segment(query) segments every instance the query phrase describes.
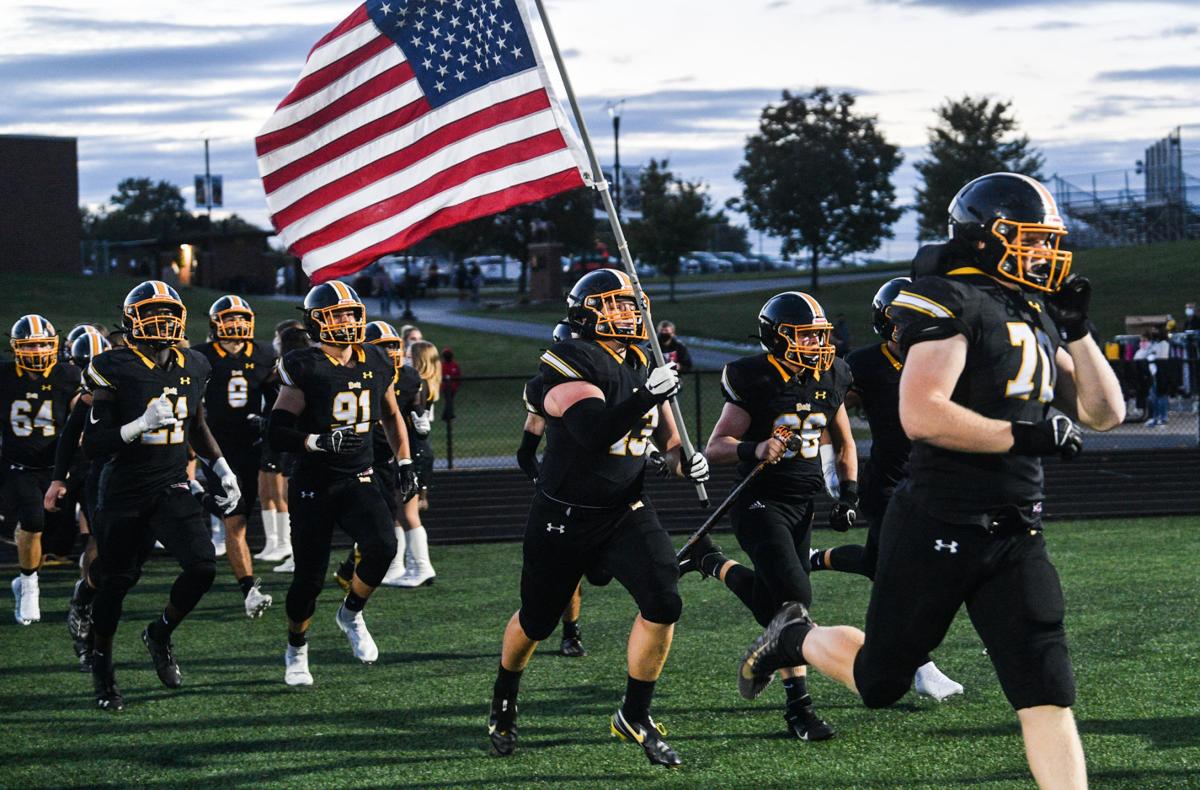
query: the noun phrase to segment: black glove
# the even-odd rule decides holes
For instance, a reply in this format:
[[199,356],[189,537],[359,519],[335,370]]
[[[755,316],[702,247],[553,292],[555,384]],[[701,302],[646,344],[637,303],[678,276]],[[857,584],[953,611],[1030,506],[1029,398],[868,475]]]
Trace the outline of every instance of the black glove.
[[1082,451],[1082,436],[1078,428],[1071,419],[1064,415],[1056,415],[1048,419],[1036,423],[1012,422],[1013,446],[1010,452],[1017,455],[1040,456],[1050,456],[1057,455],[1064,460],[1071,460]]
[[836,531],[843,532],[854,526],[857,518],[858,496],[858,487],[856,481],[840,481],[840,493],[838,502],[834,504],[829,517],[829,526]]
[[252,445],[256,447],[262,444],[266,438],[268,421],[265,416],[257,414],[247,414],[246,420],[256,435]]
[[1088,323],[1087,316],[1091,295],[1091,284],[1088,278],[1077,275],[1070,275],[1058,291],[1048,296],[1045,300],[1048,313],[1055,323],[1064,342],[1069,343],[1082,338],[1088,335]]
[[663,455],[658,450],[652,450],[647,455],[647,464],[649,468],[656,476],[664,478],[673,476],[672,471]]
[[408,502],[418,493],[419,485],[415,466],[410,459],[401,459],[397,461],[396,480],[396,487],[402,502]]
[[362,448],[364,444],[364,437],[351,429],[343,429],[321,434],[316,437],[315,446],[320,451],[344,455],[353,454]]

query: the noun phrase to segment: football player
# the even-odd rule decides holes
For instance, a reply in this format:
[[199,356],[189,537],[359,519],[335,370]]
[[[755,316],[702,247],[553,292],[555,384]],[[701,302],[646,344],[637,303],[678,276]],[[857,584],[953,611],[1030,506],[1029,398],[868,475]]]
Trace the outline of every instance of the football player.
[[856,691],[869,708],[890,705],[907,691],[914,671],[941,639],[964,602],[992,661],[1006,697],[1017,712],[1033,777],[1042,787],[1083,788],[1087,783],[1083,752],[1071,710],[1076,690],[1063,627],[1064,601],[1059,577],[1048,555],[1042,533],[1043,486],[1042,457],[1074,458],[1083,446],[1076,420],[1096,430],[1108,430],[1122,423],[1125,404],[1117,378],[1088,332],[1087,315],[1091,288],[1086,278],[1068,277],[1072,256],[1059,245],[1067,232],[1050,192],[1035,179],[1012,173],[995,173],[975,179],[960,190],[949,207],[950,243],[940,274],[921,277],[894,298],[891,309],[905,357],[900,384],[900,421],[913,442],[908,478],[897,487],[885,515],[865,632],[845,626],[816,627],[801,603],[785,605],[747,652],[739,666],[738,688],[745,697],[757,695],[777,668],[807,662]]
[[348,638],[353,654],[364,663],[374,663],[379,652],[363,618],[363,607],[382,579],[396,552],[393,519],[377,477],[370,435],[376,421],[382,420],[396,464],[397,488],[405,499],[416,489],[406,432],[392,388],[396,378],[395,366],[383,348],[365,343],[365,307],[353,289],[336,280],[313,286],[303,302],[304,321],[315,346],[285,353],[278,367],[283,386],[271,412],[268,437],[278,451],[300,454],[299,466],[289,484],[289,506],[295,569],[287,597],[288,645],[285,655],[285,682],[289,685],[312,685],[306,635],[328,567],[332,529],[336,523],[359,544],[362,556],[334,621]]
[[[76,583],[69,606],[67,624],[81,670],[91,672],[91,608],[95,593],[95,586],[90,571],[96,555],[96,542],[93,527],[100,472],[107,459],[89,460],[80,450],[80,441],[93,400],[85,377],[71,405],[71,410],[56,447],[53,479],[44,499],[44,508],[49,512],[73,512],[78,501],[80,511],[79,530],[88,537],[80,563],[80,578]],[[110,349],[110,343],[97,331],[78,333],[67,357],[79,370],[87,370],[92,358]]]
[[[758,338],[765,352],[726,364],[721,381],[725,404],[705,450],[714,464],[736,464],[743,477],[762,461],[770,463],[732,505],[730,516],[737,541],[753,562],[753,570],[726,558],[708,538],[700,541],[680,560],[680,574],[696,571],[703,577],[717,577],[743,602],[761,624],[766,624],[784,602],[798,599],[811,604],[812,594],[808,573],[814,497],[824,484],[819,449],[821,436],[826,430],[833,441],[841,484],[839,499],[830,514],[830,526],[843,532],[855,523],[857,504],[857,456],[844,400],[852,379],[848,366],[836,357],[831,338],[832,327],[819,303],[806,293],[793,291],[772,296],[760,310]],[[786,695],[785,719],[789,734],[810,742],[834,737],[836,731],[815,713],[803,666],[780,668]],[[789,449],[775,431],[782,426],[801,440],[799,449]]]
[[190,492],[187,470],[189,445],[221,481],[218,505],[227,511],[235,507],[241,496],[237,479],[208,428],[201,407],[210,366],[201,354],[178,346],[185,338],[187,310],[175,289],[160,281],[143,281],[129,292],[122,307],[128,345],[92,357],[86,376],[94,399],[83,439],[83,450],[90,458],[112,457],[104,467],[94,527],[97,540],[99,576],[92,608],[93,670],[97,707],[119,712],[125,703],[114,679],[112,646],[124,598],[136,582],[157,538],[182,566],[163,611],[141,633],[160,681],[168,688],[180,688],[183,678],[170,640],[175,629],[211,587],[215,574],[215,556],[203,509]]
[[[906,476],[911,442],[905,434],[899,420],[899,382],[903,364],[900,357],[896,326],[886,312],[899,292],[912,283],[909,277],[896,277],[882,285],[873,298],[873,328],[884,342],[860,347],[845,357],[854,379],[845,399],[848,408],[862,407],[870,425],[872,442],[869,457],[860,477],[860,513],[870,521],[865,545],[847,545],[812,552],[810,562],[812,570],[835,570],[859,574],[874,579],[878,549],[879,529],[889,500],[896,487]],[[930,657],[916,671],[914,685],[918,694],[932,697],[940,701],[963,692],[963,686],[942,673]],[[823,462],[831,445],[821,444]]]
[[[542,404],[543,381],[540,373],[527,381],[523,389],[523,401],[527,412],[523,430],[522,440],[517,452],[518,465],[535,485],[539,474],[537,450],[545,430],[545,417]],[[562,615],[562,636],[559,653],[566,657],[583,657],[587,654],[582,642],[579,623],[582,599],[580,581]],[[552,336],[553,343],[564,342],[572,337],[569,324],[561,320],[555,327]]]
[[537,644],[553,632],[581,578],[593,567],[603,566],[629,590],[640,609],[629,638],[627,683],[624,701],[610,721],[614,736],[639,743],[652,764],[676,767],[681,761],[649,714],[654,687],[665,662],[682,603],[677,590],[678,577],[671,542],[642,493],[647,453],[652,437],[675,473],[698,483],[708,478],[708,463],[700,452],[682,458],[679,436],[666,402],[679,389],[678,374],[671,366],[652,367],[636,343],[647,339],[647,325],[629,279],[623,272],[605,269],[582,276],[568,295],[568,321],[579,338],[557,343],[540,356],[547,444],[525,533],[520,608],[507,623],[489,717],[489,733],[493,755],[507,756],[515,752],[518,681]]
[[237,295],[225,295],[214,301],[209,310],[210,341],[194,347],[212,366],[204,401],[206,422],[237,476],[242,496],[236,507],[224,516],[226,557],[244,597],[244,610],[247,617],[258,618],[273,602],[272,596],[260,592],[261,581],[254,576],[250,551],[246,540],[247,522],[255,507],[265,413],[264,397],[274,376],[274,354],[254,341],[255,315],[248,302]]
[[4,414],[0,460],[4,467],[3,494],[18,523],[15,533],[20,573],[10,584],[15,600],[14,618],[19,625],[29,625],[40,620],[40,597],[38,573],[42,560],[42,532],[46,522],[44,497],[51,484],[57,438],[66,422],[72,399],[79,386],[80,373],[71,363],[60,364],[58,335],[52,324],[40,314],[28,314],[18,319],[9,331],[13,360],[0,362],[0,414]]

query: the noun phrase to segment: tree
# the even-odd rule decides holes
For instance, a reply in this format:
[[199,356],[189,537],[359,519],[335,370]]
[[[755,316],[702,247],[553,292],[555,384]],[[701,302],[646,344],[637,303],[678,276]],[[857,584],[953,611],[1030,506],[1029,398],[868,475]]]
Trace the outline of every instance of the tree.
[[1040,169],[1044,163],[1043,155],[1031,147],[1029,137],[1022,135],[1004,138],[1017,132],[1018,124],[1010,112],[1011,103],[966,96],[957,101],[947,100],[937,111],[938,124],[929,128],[929,158],[914,164],[923,181],[923,186],[917,188],[918,238],[924,240],[945,238],[947,226],[947,208],[962,185],[979,176],[998,171],[1016,172],[1041,179]]
[[639,182],[641,196],[642,218],[628,223],[626,229],[632,249],[641,260],[653,264],[670,279],[670,301],[675,302],[675,283],[679,270],[679,259],[683,253],[704,246],[714,219],[709,213],[709,199],[701,182],[685,182],[670,171],[668,160],[652,160],[641,172]]
[[87,237],[113,241],[128,241],[150,239],[170,242],[185,233],[207,228],[207,218],[196,218],[186,209],[186,202],[179,187],[166,181],[153,182],[150,178],[125,178],[117,184],[117,191],[109,198],[112,209],[93,214],[84,210],[81,217],[84,232]]
[[817,264],[823,258],[840,258],[853,253],[872,250],[892,234],[890,227],[903,213],[895,205],[895,189],[891,178],[903,158],[897,147],[887,142],[876,127],[875,117],[853,113],[855,98],[847,93],[834,94],[820,86],[806,96],[795,96],[784,90],[781,103],[763,108],[758,133],[747,139],[744,162],[734,175],[743,185],[743,195],[734,206],[746,214],[752,227],[783,238],[782,253],[787,256],[807,249],[810,264],[812,289],[818,289]]

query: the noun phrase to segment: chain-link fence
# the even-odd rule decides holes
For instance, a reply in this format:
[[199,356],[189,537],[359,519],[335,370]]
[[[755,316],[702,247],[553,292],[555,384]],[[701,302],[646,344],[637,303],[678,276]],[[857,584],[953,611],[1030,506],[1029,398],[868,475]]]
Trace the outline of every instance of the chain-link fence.
[[[1148,361],[1136,360],[1112,362],[1127,397],[1127,419],[1124,425],[1104,434],[1084,430],[1086,449],[1122,450],[1200,447],[1200,418],[1197,395],[1198,369],[1195,359],[1171,360],[1156,363],[1153,376]],[[431,436],[439,468],[513,468],[526,414],[522,398],[523,388],[529,377],[505,376],[463,378],[453,400],[438,404],[437,420]],[[697,446],[703,448],[723,406],[719,369],[683,373],[679,403],[688,433]],[[851,421],[862,454],[868,450],[870,433],[864,416],[852,412]],[[1151,387],[1152,383],[1161,383],[1167,393],[1165,423],[1152,419],[1159,390]]]

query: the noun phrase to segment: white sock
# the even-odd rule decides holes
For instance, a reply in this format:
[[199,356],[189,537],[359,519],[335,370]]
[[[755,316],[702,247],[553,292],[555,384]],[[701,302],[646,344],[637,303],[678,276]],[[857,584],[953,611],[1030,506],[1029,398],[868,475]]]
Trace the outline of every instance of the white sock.
[[285,546],[291,549],[290,522],[290,513],[286,511],[280,511],[276,513],[276,532],[278,545]]
[[400,526],[395,526],[394,531],[397,542],[397,552],[393,560],[392,565],[402,567],[407,547],[406,530]]
[[277,511],[274,510],[262,509],[261,514],[266,543],[264,549],[274,547],[278,541],[277,518]]
[[418,527],[408,530],[406,537],[408,546],[414,561],[414,567],[419,571],[426,567],[430,567],[430,562],[428,552],[427,535],[424,527]]

